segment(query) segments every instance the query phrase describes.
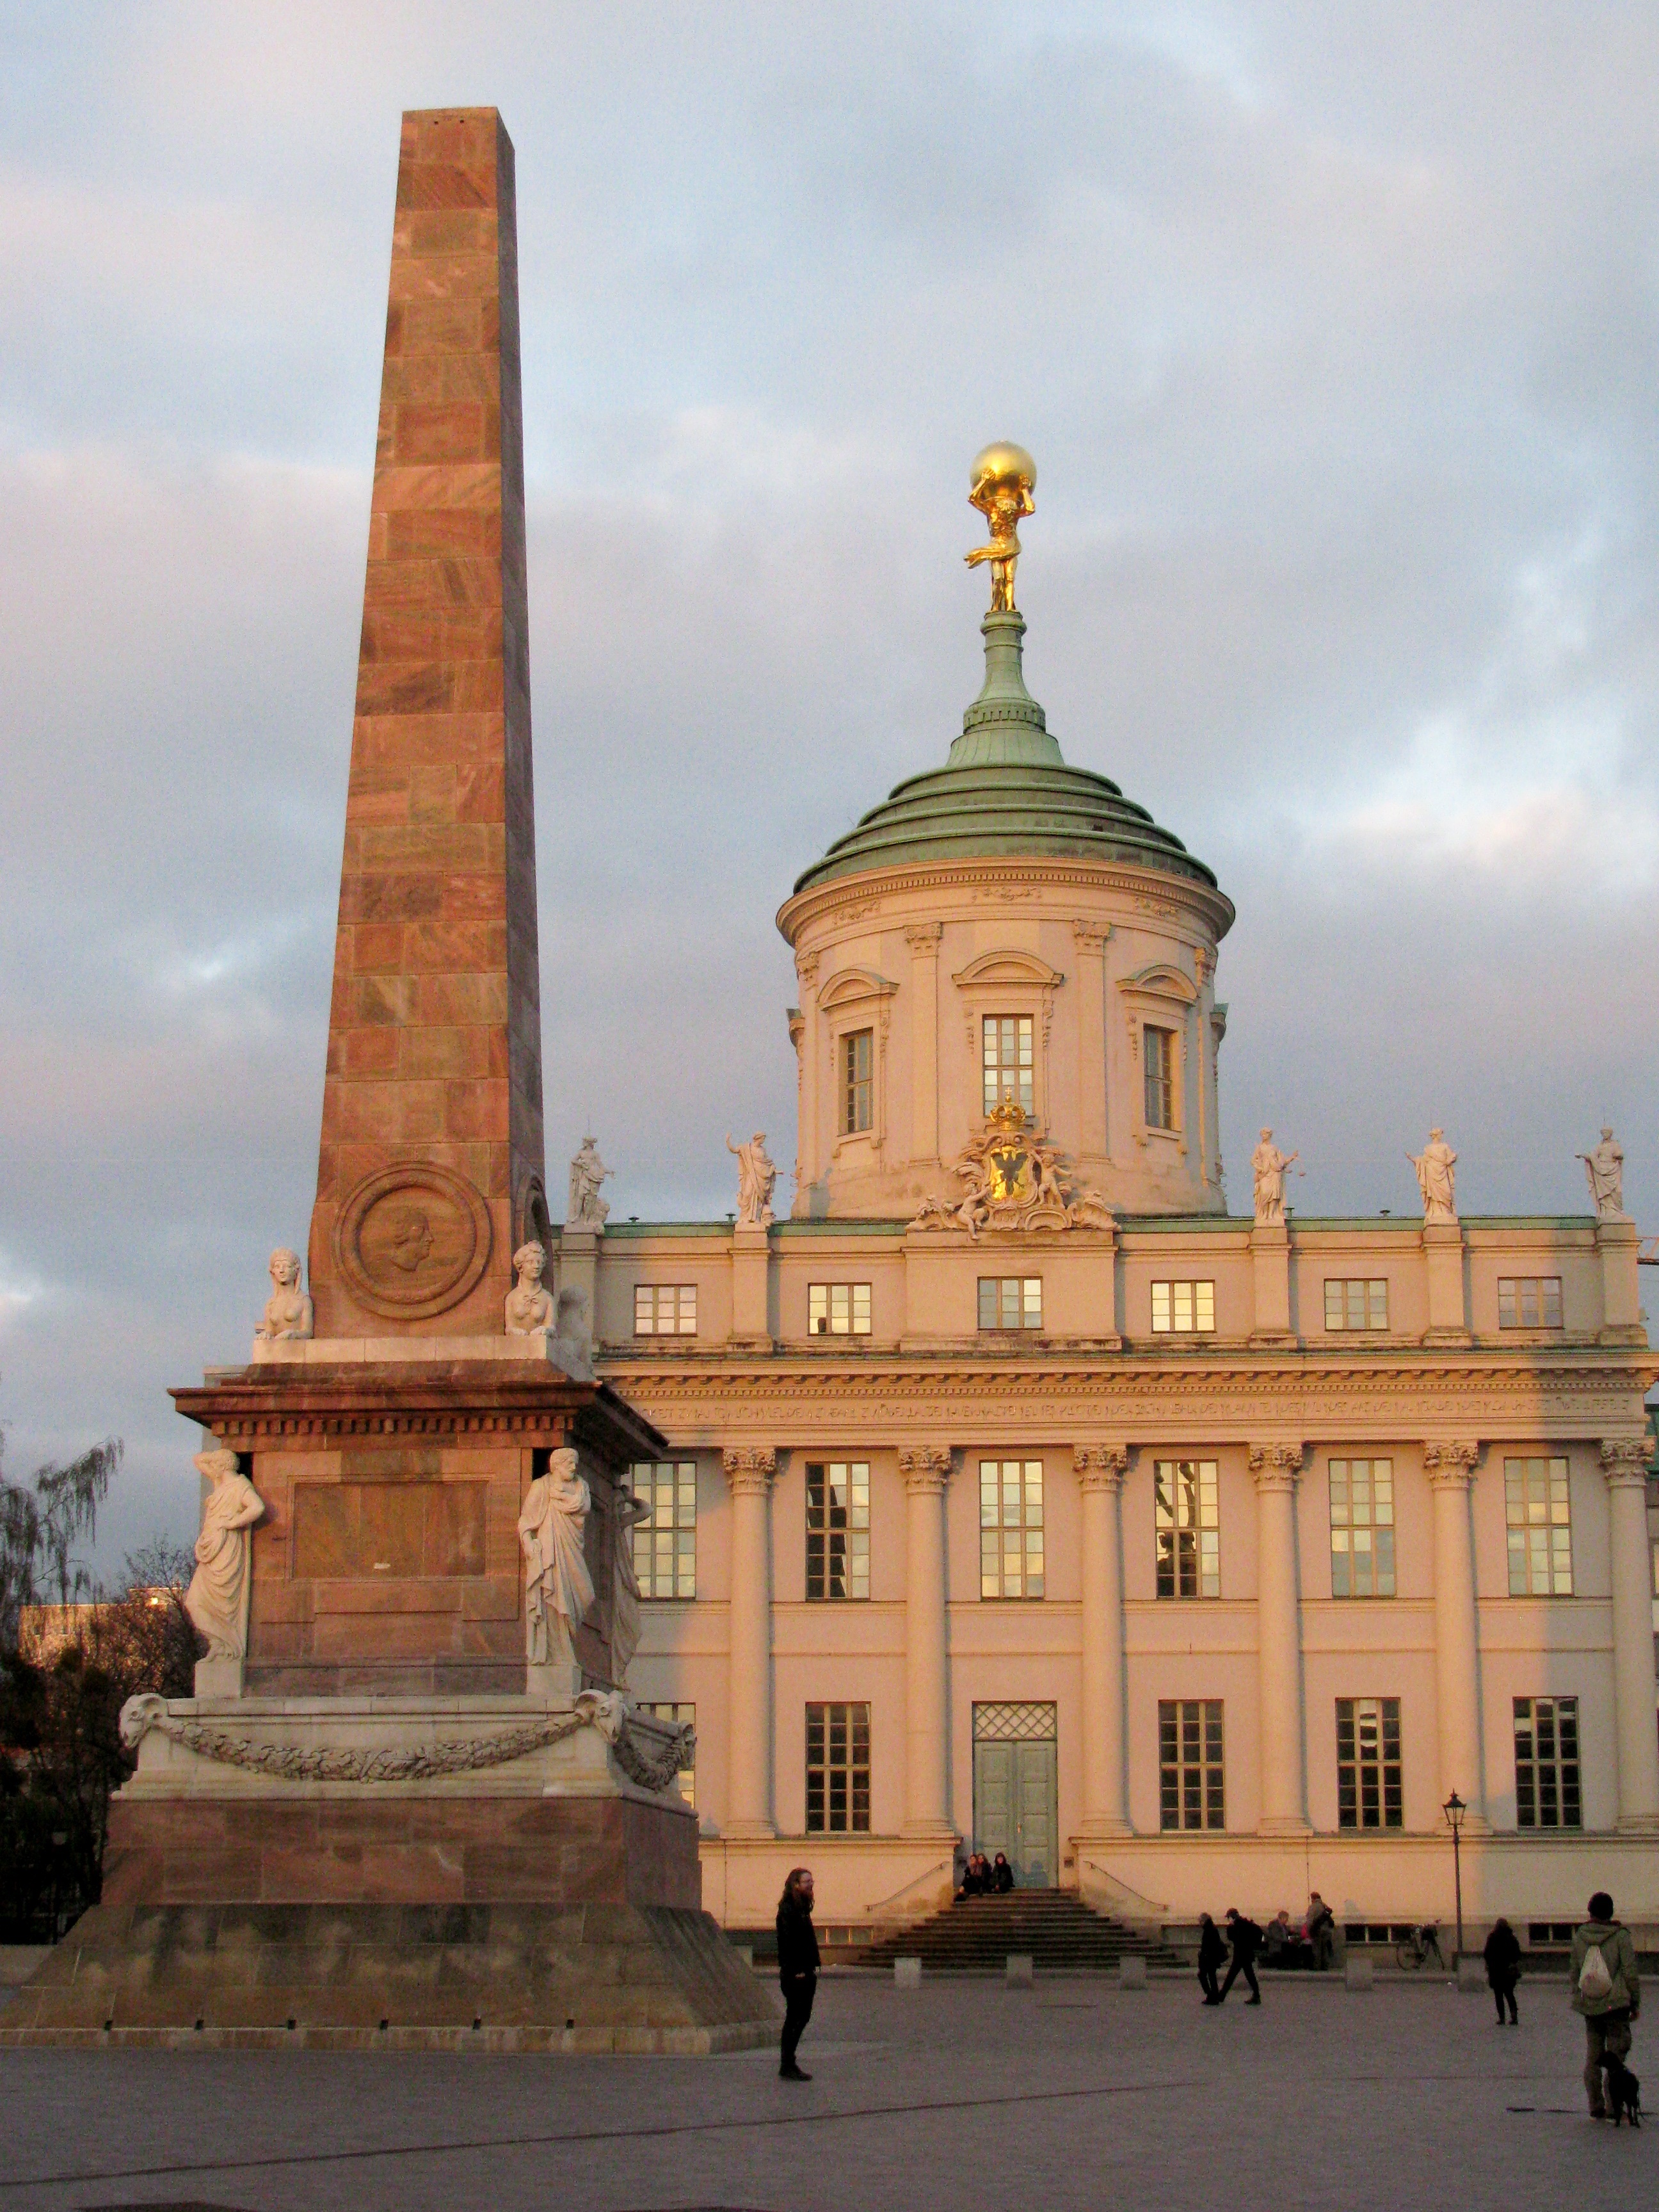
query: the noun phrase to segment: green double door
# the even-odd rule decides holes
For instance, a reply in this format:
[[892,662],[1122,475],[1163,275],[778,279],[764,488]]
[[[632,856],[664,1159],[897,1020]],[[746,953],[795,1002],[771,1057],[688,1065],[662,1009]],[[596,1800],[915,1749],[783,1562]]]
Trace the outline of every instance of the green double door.
[[975,1843],[992,1859],[999,1850],[1006,1854],[1019,1887],[1054,1887],[1058,1877],[1057,1755],[1051,1707],[976,1707],[974,1751]]

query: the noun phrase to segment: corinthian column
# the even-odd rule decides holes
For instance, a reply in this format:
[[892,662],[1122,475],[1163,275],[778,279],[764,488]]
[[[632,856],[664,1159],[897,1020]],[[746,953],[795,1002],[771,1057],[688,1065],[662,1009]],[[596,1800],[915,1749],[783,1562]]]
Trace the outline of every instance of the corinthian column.
[[1125,1672],[1122,1616],[1122,1566],[1119,1498],[1130,1455],[1127,1444],[1110,1443],[1076,1447],[1073,1458],[1081,1492],[1081,1658],[1084,1772],[1083,1829],[1091,1837],[1118,1836],[1132,1833],[1127,1811],[1125,1747]]
[[949,1802],[946,1584],[944,1503],[952,1465],[949,1447],[913,1447],[900,1452],[900,1467],[907,1492],[905,1835],[944,1836],[954,1833]]
[[769,1491],[776,1470],[777,1453],[770,1447],[727,1448],[723,1462],[732,1495],[731,1585],[729,1604],[729,1781],[726,1832],[734,1836],[769,1836],[775,1833],[770,1803],[771,1757]]
[[1300,1442],[1253,1445],[1249,1455],[1258,1496],[1258,1563],[1257,1626],[1261,1772],[1259,1832],[1273,1835],[1306,1832],[1295,1496],[1306,1448]]
[[1619,1781],[1619,1830],[1642,1834],[1659,1831],[1659,1742],[1655,1726],[1653,1634],[1649,1536],[1646,1507],[1646,1443],[1639,1437],[1601,1443],[1599,1457],[1609,1488],[1613,1651]]
[[1477,1591],[1472,1538],[1469,1496],[1480,1447],[1476,1442],[1425,1443],[1423,1460],[1434,1497],[1434,1534],[1437,1693],[1439,1723],[1439,1775],[1443,1801],[1455,1790],[1468,1805],[1464,1832],[1486,1831],[1479,1688]]

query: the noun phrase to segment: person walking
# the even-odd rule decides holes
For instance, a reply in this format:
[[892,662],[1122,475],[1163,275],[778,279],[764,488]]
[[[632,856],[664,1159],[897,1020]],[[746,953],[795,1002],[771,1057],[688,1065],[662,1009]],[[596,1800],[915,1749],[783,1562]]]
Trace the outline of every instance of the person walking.
[[1226,1959],[1226,1946],[1212,1917],[1205,1912],[1200,1917],[1200,1933],[1198,1960],[1198,1977],[1203,1994],[1203,2002],[1207,2006],[1218,2006],[1222,2002],[1218,1985],[1218,1970]]
[[1518,1940],[1506,1919],[1500,1917],[1495,1923],[1484,1948],[1483,1955],[1497,2010],[1497,2023],[1501,2028],[1505,2023],[1505,2007],[1507,2003],[1509,2024],[1519,2026],[1515,1991],[1520,1972],[1521,1951]]
[[1262,1932],[1257,1923],[1239,1913],[1236,1908],[1229,1908],[1225,1916],[1232,1949],[1228,1972],[1221,1985],[1217,2002],[1222,2002],[1241,1972],[1252,1992],[1246,2004],[1260,2005],[1262,2000],[1253,1962],[1262,1942]]
[[818,1946],[812,1923],[813,1876],[807,1868],[795,1868],[788,1875],[777,1911],[776,1923],[780,1984],[786,2003],[786,2016],[781,2033],[780,2077],[786,2080],[804,2081],[811,2079],[796,2063],[799,2039],[811,2016],[820,1961]]
[[1639,2016],[1640,1994],[1635,1947],[1628,1929],[1614,1919],[1613,1899],[1607,1892],[1596,1892],[1588,1901],[1589,1921],[1575,1931],[1570,1962],[1571,2004],[1585,2019],[1586,2060],[1583,2075],[1593,2120],[1608,2118],[1607,2097],[1602,2082],[1605,2069],[1610,2089],[1624,2071],[1623,2060],[1632,2049],[1632,2026]]
[[1312,1949],[1314,1970],[1325,1972],[1331,1964],[1334,1939],[1334,1915],[1318,1892],[1310,1892],[1304,1933]]

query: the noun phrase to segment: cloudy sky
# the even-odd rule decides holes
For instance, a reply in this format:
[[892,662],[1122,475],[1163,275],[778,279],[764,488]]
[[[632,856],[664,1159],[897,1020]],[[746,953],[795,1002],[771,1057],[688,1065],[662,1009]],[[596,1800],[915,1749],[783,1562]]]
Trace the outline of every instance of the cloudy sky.
[[1222,950],[1224,1133],[1234,1183],[1261,1119],[1303,1152],[1302,1212],[1411,1206],[1407,1149],[1446,1122],[1466,1212],[1583,1209],[1579,1152],[1613,1118],[1643,1228],[1659,1231],[1659,11],[1586,0],[1258,5],[510,6],[0,6],[0,1413],[12,1476],[112,1432],[128,1447],[100,1558],[193,1524],[195,1482],[165,1388],[244,1355],[273,1243],[305,1243],[315,1148],[400,110],[497,104],[518,148],[549,1151],[556,1169],[591,1121],[628,1214],[722,1213],[732,1201],[725,1131],[764,1126],[793,1157],[792,970],[771,918],[799,870],[901,776],[941,758],[975,684],[982,579],[966,571],[968,460],[994,434],[1029,444],[1042,473],[1020,579],[1030,682],[1070,759],[1110,774],[1216,867],[1240,917]]

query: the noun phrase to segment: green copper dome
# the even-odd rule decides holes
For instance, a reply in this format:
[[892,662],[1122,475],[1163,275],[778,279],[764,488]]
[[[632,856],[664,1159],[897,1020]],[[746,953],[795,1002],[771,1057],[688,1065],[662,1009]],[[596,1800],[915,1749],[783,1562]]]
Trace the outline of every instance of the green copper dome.
[[989,855],[1078,855],[1148,869],[1218,887],[1215,874],[1105,776],[1066,765],[1058,744],[1047,730],[1043,708],[1026,692],[1021,665],[1024,620],[1017,611],[989,613],[982,623],[988,670],[982,691],[964,714],[963,728],[944,767],[907,778],[798,878],[796,894],[835,878],[910,863]]

